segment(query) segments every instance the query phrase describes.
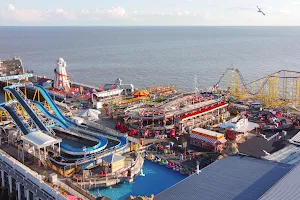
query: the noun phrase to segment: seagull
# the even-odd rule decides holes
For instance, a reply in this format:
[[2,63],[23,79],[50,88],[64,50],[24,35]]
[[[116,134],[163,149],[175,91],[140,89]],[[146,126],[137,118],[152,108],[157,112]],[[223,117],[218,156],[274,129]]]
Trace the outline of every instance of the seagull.
[[262,13],[265,17],[265,14],[257,5],[258,11],[256,11]]

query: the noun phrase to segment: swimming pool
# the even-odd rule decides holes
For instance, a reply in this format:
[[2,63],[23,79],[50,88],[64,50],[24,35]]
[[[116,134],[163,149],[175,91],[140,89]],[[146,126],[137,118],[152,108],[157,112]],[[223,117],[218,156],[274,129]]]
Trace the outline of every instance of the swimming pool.
[[[145,175],[144,177],[138,175],[132,183],[125,182],[115,186],[107,188],[99,189],[101,195],[108,197],[113,200],[123,200],[131,195],[136,196],[144,195],[149,196],[152,194],[156,195],[166,189],[177,183],[187,177],[187,176],[181,174],[158,164],[159,163],[153,163],[149,161],[145,160],[143,168],[143,171]],[[96,196],[98,196],[98,189],[94,189],[89,191],[91,193]]]

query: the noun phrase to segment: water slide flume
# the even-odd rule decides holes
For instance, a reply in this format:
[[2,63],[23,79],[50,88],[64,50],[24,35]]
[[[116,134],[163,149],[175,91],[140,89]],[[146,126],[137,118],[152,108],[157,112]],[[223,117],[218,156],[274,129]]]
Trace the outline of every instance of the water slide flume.
[[[108,143],[108,140],[104,137],[99,136],[97,137],[91,137],[87,135],[85,135],[73,133],[76,137],[84,138],[89,140],[97,142],[97,145],[91,147],[83,148],[75,148],[70,146],[70,145],[63,143],[61,145],[61,149],[66,153],[72,155],[83,155],[96,153],[105,149]],[[32,101],[40,110],[43,113],[50,118],[51,118],[56,121],[57,124],[63,128],[68,130],[70,129],[70,125],[67,124],[63,121],[54,115],[49,112],[41,103],[36,101]]]
[[[46,110],[42,104],[34,102],[41,111],[46,115],[56,121],[58,125],[65,129],[73,131],[78,134],[82,134],[96,138],[100,140],[105,141],[100,144],[93,147],[89,147],[85,149],[72,149],[69,145],[62,143],[63,151],[69,154],[74,155],[85,155],[84,157],[76,159],[63,158],[64,162],[59,161],[51,157],[49,158],[56,164],[64,166],[77,163],[78,164],[86,164],[90,162],[94,162],[99,157],[107,155],[121,149],[126,146],[127,142],[126,137],[122,136],[116,136],[104,130],[101,130],[85,126],[79,125],[65,117],[60,111],[46,90],[42,86],[30,84],[26,84],[26,87],[32,87],[39,90],[39,91],[55,113],[55,115],[53,115]],[[48,131],[46,127],[40,120],[37,116],[31,109],[27,103],[15,89],[16,85],[7,86],[3,89],[13,94],[15,98],[24,108],[27,113],[33,120],[40,130]],[[107,141],[107,137],[117,142],[118,144],[112,147],[106,149]],[[72,163],[65,162],[66,161],[71,161]]]
[[[61,150],[71,155],[83,155],[96,153],[101,151],[106,148],[108,142],[106,138],[100,136],[96,138],[92,137],[87,137],[90,139],[98,142],[96,146],[85,148],[87,149],[80,148],[76,148],[72,147],[67,144],[63,143],[61,143]],[[44,125],[38,117],[33,111],[28,104],[21,96],[13,87],[14,86],[8,86],[4,88],[7,91],[9,91],[25,110],[26,112],[41,131],[49,132],[48,128]],[[23,134],[28,134],[30,130],[27,130],[25,126],[17,115],[12,108],[4,105],[1,107],[8,112],[11,116],[18,127]],[[57,117],[53,115],[49,112],[47,110],[41,103],[34,101],[32,101],[44,114],[54,120],[61,126],[66,129],[70,129],[68,128],[71,127]]]
[[4,90],[11,93],[14,97],[20,104],[25,110],[26,112],[41,131],[49,132],[47,131],[49,131],[47,127],[43,124],[36,114],[34,113],[30,107],[17,91],[13,88],[13,84],[12,86],[8,86],[4,87]]
[[7,112],[10,116],[19,130],[25,135],[29,133],[30,132],[24,124],[17,115],[13,109],[13,108],[10,107],[5,104],[7,103],[3,103],[1,104],[0,105],[0,109],[1,109]]
[[47,102],[50,106],[54,112],[56,116],[66,124],[70,126],[70,130],[72,130],[80,132],[91,135],[92,136],[97,137],[97,135],[102,134],[102,135],[118,142],[120,142],[121,143],[115,147],[119,148],[123,146],[127,143],[127,139],[126,138],[122,136],[118,137],[109,133],[105,131],[89,127],[80,125],[78,125],[74,122],[65,117],[60,111],[59,109],[46,90],[42,87],[43,86],[30,84],[26,87],[32,87],[39,90],[42,95]]

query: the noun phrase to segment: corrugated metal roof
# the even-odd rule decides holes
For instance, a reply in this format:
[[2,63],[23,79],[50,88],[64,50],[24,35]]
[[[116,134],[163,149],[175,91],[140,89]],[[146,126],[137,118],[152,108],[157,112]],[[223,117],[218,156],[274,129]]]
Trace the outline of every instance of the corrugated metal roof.
[[300,175],[300,165],[298,165],[292,170],[283,178],[276,184],[263,195],[260,199],[261,200],[281,200],[285,199],[290,200],[299,200],[300,198],[300,192],[299,187],[300,189],[300,183],[299,179]]
[[296,143],[300,144],[300,130],[295,136],[291,138],[291,141]]
[[264,159],[271,160],[277,162],[288,164],[296,164],[300,163],[300,147],[293,145],[289,145],[284,148],[269,155],[263,157]]
[[198,175],[194,174],[168,189],[159,194],[154,198],[157,200],[172,200],[177,199],[200,200],[233,200],[231,199],[240,200],[252,200],[257,199],[262,195],[282,177],[293,168],[293,165],[282,164],[250,157],[233,156],[228,158],[217,161],[202,170],[202,172]]

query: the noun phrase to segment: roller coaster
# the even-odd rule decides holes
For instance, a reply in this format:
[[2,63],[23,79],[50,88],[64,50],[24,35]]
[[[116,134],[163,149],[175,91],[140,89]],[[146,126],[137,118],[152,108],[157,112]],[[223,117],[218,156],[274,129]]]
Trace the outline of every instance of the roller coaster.
[[264,103],[266,107],[271,108],[293,106],[297,107],[300,106],[300,72],[296,71],[286,70],[281,70],[276,72],[252,81],[247,83],[239,70],[235,68],[229,67],[223,74],[215,85],[214,89],[221,84],[221,88],[225,86],[227,90],[231,96],[237,99],[244,100],[256,100],[260,101]]

